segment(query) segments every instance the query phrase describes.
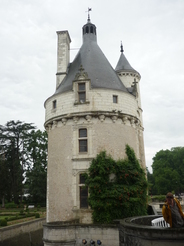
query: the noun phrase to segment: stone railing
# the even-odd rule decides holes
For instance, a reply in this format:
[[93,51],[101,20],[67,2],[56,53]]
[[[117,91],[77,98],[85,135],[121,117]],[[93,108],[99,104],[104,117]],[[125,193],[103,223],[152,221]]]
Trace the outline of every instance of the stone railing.
[[123,246],[149,246],[153,245],[162,246],[169,246],[173,245],[176,246],[183,245],[184,239],[184,227],[182,228],[176,228],[164,227],[152,226],[152,221],[158,218],[160,219],[163,216],[144,216],[140,217],[135,217],[124,219],[125,220],[120,220],[120,245]]

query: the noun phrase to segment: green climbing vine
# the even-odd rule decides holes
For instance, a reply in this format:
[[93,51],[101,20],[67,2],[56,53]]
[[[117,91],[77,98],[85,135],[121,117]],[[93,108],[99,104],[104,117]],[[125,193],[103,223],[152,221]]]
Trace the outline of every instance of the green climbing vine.
[[126,152],[127,158],[120,160],[116,161],[109,155],[104,151],[100,152],[95,159],[93,159],[87,173],[84,174],[86,179],[85,183],[88,187],[89,191],[89,199],[88,197],[89,204],[93,210],[92,217],[94,222],[99,223],[110,223],[116,219],[120,219],[133,216],[146,215],[147,203],[147,182],[144,171],[141,167],[136,157],[133,149],[126,145]]

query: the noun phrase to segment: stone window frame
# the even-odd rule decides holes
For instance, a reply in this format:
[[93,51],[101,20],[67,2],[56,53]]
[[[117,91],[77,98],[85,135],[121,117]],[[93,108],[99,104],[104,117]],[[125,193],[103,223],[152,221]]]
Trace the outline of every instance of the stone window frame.
[[[86,122],[86,124],[80,124],[75,123],[75,125],[73,127],[73,155],[73,159],[79,158],[83,158],[90,157],[92,153],[92,143],[93,141],[91,135],[92,134],[91,130],[91,124],[93,123]],[[79,152],[79,129],[83,129],[85,128],[87,129],[88,151],[86,152]]]
[[53,100],[52,100],[51,104],[52,102],[51,107],[51,113],[55,113],[57,109],[57,100],[55,99]]
[[[86,102],[86,83],[84,82],[79,82],[78,85],[78,102],[82,104]],[[82,88],[83,86],[84,88],[85,89]]]
[[54,111],[57,107],[57,100],[53,100],[52,103],[52,108]]
[[[73,89],[75,96],[74,106],[75,105],[81,105],[88,104],[90,103],[89,98],[89,92],[90,84],[90,80],[77,80],[79,81],[74,81],[73,85]],[[80,84],[85,84],[85,101],[83,102],[80,101],[79,95],[80,91],[78,89]]]
[[[87,127],[82,127],[78,129],[78,150],[79,154],[88,153],[88,131]],[[86,146],[85,146],[87,150],[85,151],[80,151],[80,147],[83,147],[80,145],[80,141],[81,143],[82,141],[86,141]],[[86,130],[86,136],[80,136],[80,131],[82,130]]]
[[[79,190],[79,209],[88,209],[89,207],[88,201],[87,200],[89,195],[88,191],[88,187],[84,188],[86,189],[82,188],[86,185],[85,184],[84,182],[81,182],[81,177],[83,174],[84,173],[79,173],[79,180],[78,184]],[[85,196],[81,197],[81,193],[82,189],[87,190],[87,196]],[[82,206],[81,199],[83,199],[81,198],[86,199],[87,206]]]
[[118,95],[113,95],[113,103],[116,103],[117,105],[118,101]]

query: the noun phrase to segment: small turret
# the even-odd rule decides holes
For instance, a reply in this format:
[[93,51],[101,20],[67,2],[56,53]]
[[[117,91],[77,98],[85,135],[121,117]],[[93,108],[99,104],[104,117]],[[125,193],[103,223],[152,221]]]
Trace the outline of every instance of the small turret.
[[116,72],[120,78],[122,82],[126,87],[127,88],[131,88],[133,86],[134,78],[139,81],[141,76],[140,75],[130,64],[124,54],[124,51],[123,46],[121,41],[120,51],[121,53],[119,60],[115,69]]

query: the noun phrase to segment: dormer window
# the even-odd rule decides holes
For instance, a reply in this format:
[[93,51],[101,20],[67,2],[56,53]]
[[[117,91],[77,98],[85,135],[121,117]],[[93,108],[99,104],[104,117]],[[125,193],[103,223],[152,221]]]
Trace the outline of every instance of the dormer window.
[[86,101],[86,88],[85,83],[79,83],[78,86],[78,99],[79,103],[85,103]]
[[83,66],[81,65],[79,69],[79,71],[75,76],[75,80],[73,82],[73,90],[75,94],[75,100],[74,105],[90,104],[89,103],[89,97],[90,81],[88,77],[88,75],[84,70]]

